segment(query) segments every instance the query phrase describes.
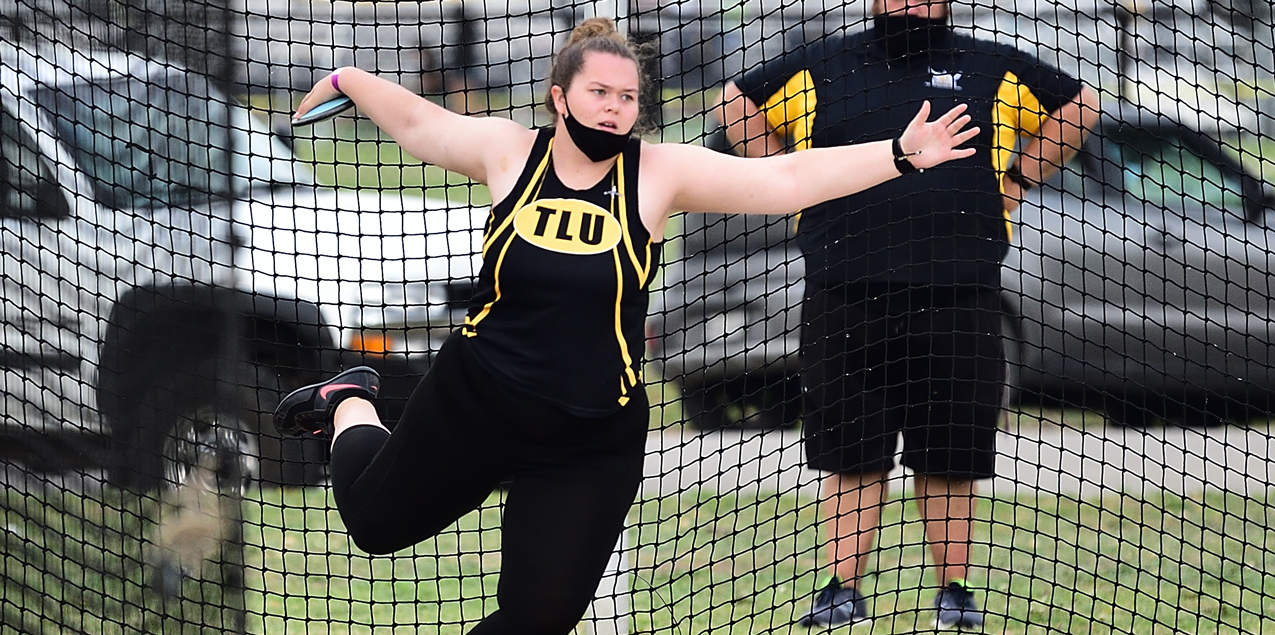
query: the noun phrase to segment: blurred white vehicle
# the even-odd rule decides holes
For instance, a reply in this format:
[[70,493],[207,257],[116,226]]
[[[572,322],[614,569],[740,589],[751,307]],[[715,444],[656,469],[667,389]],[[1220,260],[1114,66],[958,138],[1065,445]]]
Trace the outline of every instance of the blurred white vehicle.
[[261,480],[279,484],[315,483],[323,478],[322,443],[278,439],[268,420],[283,392],[352,363],[373,364],[386,376],[384,417],[391,418],[447,333],[462,319],[479,267],[479,246],[488,211],[391,191],[338,191],[318,186],[281,138],[212,82],[171,65],[115,51],[83,51],[55,45],[32,48],[0,42],[0,326],[0,460],[35,471],[104,470],[115,485],[147,487],[162,479],[164,444],[198,412],[216,412],[221,425],[240,430],[261,461]]

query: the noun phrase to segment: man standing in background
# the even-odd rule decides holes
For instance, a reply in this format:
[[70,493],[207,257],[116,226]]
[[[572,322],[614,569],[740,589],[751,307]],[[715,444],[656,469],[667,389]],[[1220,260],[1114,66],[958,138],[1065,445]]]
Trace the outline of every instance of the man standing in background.
[[[924,100],[940,113],[962,102],[982,132],[970,144],[975,156],[907,175],[874,189],[803,210],[796,234],[807,264],[801,355],[805,449],[808,466],[824,473],[822,510],[830,575],[800,623],[807,626],[853,624],[870,620],[869,604],[860,589],[881,516],[900,432],[903,439],[901,463],[913,472],[916,498],[939,585],[934,617],[937,628],[980,629],[984,618],[967,581],[976,480],[994,476],[996,430],[1001,414],[1005,363],[1001,344],[1000,267],[1011,240],[1010,216],[1024,193],[1056,172],[1076,151],[1098,116],[1098,96],[1078,81],[1012,47],[952,32],[948,0],[873,0],[871,27],[858,34],[829,36],[753,68],[725,86],[717,113],[738,153],[756,156],[897,137]],[[896,144],[896,161],[906,171],[908,158]]]

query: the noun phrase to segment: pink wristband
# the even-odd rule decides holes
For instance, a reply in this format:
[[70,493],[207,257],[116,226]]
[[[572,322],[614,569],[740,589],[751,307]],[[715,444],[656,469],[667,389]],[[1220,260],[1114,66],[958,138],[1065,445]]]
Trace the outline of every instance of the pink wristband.
[[342,92],[339,83],[338,79],[339,73],[339,69],[333,72],[329,75],[331,86],[339,92]]

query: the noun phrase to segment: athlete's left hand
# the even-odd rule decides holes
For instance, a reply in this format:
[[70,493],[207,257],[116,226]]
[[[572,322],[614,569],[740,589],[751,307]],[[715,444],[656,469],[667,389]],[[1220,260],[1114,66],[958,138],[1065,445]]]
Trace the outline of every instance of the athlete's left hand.
[[960,149],[959,146],[976,136],[980,131],[978,127],[966,128],[971,120],[970,116],[963,114],[968,107],[964,104],[959,104],[934,121],[928,121],[931,107],[929,102],[925,100],[919,111],[899,138],[901,148],[913,165],[920,169],[934,167],[950,160],[969,157],[976,151],[971,148]]

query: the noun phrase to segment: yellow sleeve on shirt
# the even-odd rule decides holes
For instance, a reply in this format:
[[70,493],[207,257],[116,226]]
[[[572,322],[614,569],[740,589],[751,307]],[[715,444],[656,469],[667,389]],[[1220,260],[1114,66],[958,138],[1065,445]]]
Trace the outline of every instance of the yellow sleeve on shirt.
[[804,70],[794,76],[777,92],[759,106],[771,127],[781,135],[792,139],[796,150],[803,150],[811,147],[811,134],[816,113],[817,100],[813,78],[809,71]]

